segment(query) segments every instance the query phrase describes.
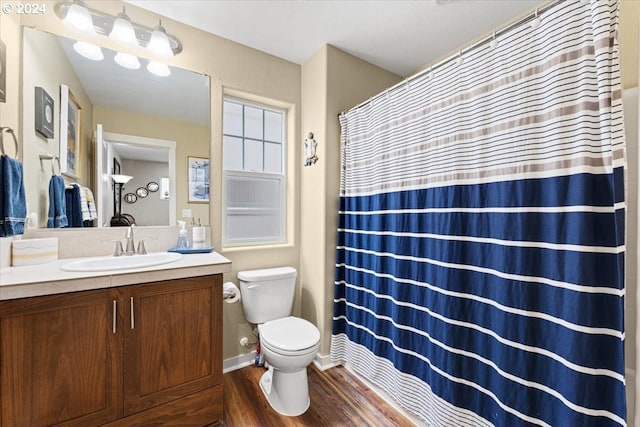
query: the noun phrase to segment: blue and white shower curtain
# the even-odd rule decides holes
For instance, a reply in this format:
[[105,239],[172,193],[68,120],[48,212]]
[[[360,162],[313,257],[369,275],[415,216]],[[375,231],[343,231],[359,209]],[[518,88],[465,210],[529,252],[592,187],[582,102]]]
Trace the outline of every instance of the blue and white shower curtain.
[[333,328],[331,354],[392,395],[402,406],[432,426],[625,426],[624,339],[624,180],[625,154],[617,44],[618,1],[564,1],[543,12],[539,28],[525,23],[499,38],[497,48],[483,45],[434,71],[408,81],[341,116],[342,167]]

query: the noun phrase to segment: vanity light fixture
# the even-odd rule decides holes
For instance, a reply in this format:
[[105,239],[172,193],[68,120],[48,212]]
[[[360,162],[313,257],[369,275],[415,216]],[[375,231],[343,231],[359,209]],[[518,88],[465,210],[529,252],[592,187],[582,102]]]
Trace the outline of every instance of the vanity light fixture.
[[[71,27],[90,35],[95,33],[109,36],[113,30],[115,21],[122,15],[127,15],[122,13],[115,17],[106,13],[86,7],[82,0],[75,0],[56,3],[54,9],[57,16],[65,22],[65,25],[72,25],[71,23],[67,24],[67,16],[71,13],[72,17],[70,20],[76,22],[73,16],[79,13],[84,14],[84,12],[69,12],[72,10],[78,10],[77,7],[84,9],[89,15],[93,25],[86,28],[81,23],[80,27],[76,26]],[[169,44],[170,57],[179,54],[182,50],[182,44],[176,37],[167,33],[161,25],[151,28],[128,20],[133,29],[137,44],[143,47],[147,47],[150,43],[152,34],[157,30],[161,29]],[[158,51],[157,55],[162,56]],[[167,53],[164,49],[162,52]]]
[[[136,23],[132,22],[124,10],[115,17],[103,12],[88,8],[82,0],[58,2],[54,8],[57,15],[68,26],[89,35],[99,34],[108,36],[113,40],[127,46],[140,46],[145,47],[155,56],[162,58],[169,58],[181,52],[182,46],[179,40],[175,37],[166,33],[165,28],[160,24],[153,29]],[[78,42],[74,47],[77,52],[91,59],[100,60],[104,57],[99,47],[86,42]],[[140,63],[136,55],[120,52],[113,59],[120,65],[126,68],[133,69],[140,69]],[[160,63],[155,60],[150,60],[147,69],[154,74],[163,77],[171,74],[169,67],[165,64]]]

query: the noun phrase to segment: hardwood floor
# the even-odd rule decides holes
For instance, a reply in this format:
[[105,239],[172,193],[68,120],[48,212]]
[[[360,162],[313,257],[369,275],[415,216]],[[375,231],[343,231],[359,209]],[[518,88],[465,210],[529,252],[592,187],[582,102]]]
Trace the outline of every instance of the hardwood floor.
[[312,363],[308,370],[311,406],[303,415],[295,417],[287,417],[279,414],[271,408],[259,386],[259,379],[264,372],[263,368],[249,366],[223,375],[225,427],[289,427],[302,426],[325,427],[343,427],[350,426],[375,427],[410,426],[414,425],[393,408],[387,404],[342,366],[319,372]]

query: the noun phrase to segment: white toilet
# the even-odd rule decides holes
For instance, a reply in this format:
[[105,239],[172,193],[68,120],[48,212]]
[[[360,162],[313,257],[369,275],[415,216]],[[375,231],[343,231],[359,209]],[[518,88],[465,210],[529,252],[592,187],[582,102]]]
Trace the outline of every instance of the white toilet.
[[266,363],[269,367],[260,380],[260,386],[272,408],[282,415],[296,416],[305,412],[310,404],[308,389],[307,367],[313,360],[319,348],[320,334],[317,328],[311,323],[303,319],[291,316],[297,271],[290,267],[280,267],[267,269],[244,271],[238,273],[243,306],[246,319],[251,323],[258,325],[261,349]]

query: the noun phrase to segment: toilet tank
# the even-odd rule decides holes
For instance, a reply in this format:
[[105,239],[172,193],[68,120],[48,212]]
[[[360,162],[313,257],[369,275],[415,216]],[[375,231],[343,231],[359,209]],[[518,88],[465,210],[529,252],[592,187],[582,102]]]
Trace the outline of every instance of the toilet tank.
[[242,271],[238,272],[243,308],[247,321],[253,324],[260,324],[268,321],[286,317],[290,315],[292,311],[297,271],[291,267],[279,267],[266,269]]

